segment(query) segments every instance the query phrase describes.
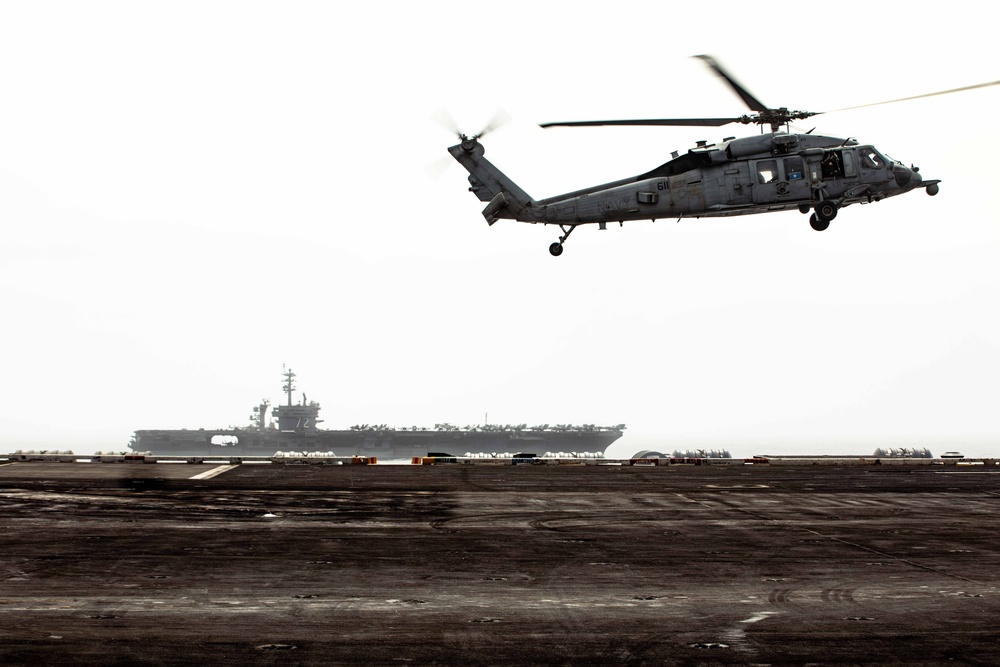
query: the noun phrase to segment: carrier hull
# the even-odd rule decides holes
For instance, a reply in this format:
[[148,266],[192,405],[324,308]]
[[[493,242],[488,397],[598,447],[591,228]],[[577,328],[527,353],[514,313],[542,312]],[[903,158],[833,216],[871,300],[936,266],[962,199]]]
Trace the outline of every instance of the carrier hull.
[[576,429],[559,430],[420,430],[416,431],[388,430],[373,431],[351,430],[317,430],[307,433],[234,429],[216,430],[137,430],[129,446],[135,451],[163,455],[194,456],[271,456],[278,452],[332,452],[339,456],[370,456],[381,460],[404,459],[436,453],[459,455],[469,452],[527,452],[539,454],[551,451],[582,452],[602,452],[623,435],[620,429]]

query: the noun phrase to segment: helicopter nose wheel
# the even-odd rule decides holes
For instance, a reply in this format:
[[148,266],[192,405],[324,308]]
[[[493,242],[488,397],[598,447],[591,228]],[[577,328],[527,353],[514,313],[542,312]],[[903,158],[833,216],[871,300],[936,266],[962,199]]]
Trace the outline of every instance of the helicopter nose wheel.
[[563,252],[563,247],[562,243],[554,242],[549,247],[549,251],[551,255],[556,257],[560,256]]
[[817,217],[815,213],[810,216],[810,224],[813,229],[817,231],[823,231],[827,229],[830,224],[830,220],[823,220]]

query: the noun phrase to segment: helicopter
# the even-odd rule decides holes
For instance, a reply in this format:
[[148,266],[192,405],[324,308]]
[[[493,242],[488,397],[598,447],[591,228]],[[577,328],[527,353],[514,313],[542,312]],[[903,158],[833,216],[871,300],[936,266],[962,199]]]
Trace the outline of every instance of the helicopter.
[[[930,196],[938,195],[940,180],[924,179],[917,168],[890,159],[872,145],[852,139],[789,132],[790,123],[824,113],[768,107],[755,97],[710,55],[696,56],[724,80],[754,113],[736,117],[548,122],[540,127],[634,125],[661,126],[721,126],[733,123],[761,125],[761,134],[742,138],[728,137],[715,145],[701,140],[685,154],[672,153],[671,160],[643,174],[539,200],[533,199],[484,157],[485,150],[479,139],[498,125],[495,121],[477,135],[458,134],[459,142],[447,150],[469,173],[470,191],[487,204],[482,213],[490,226],[500,219],[559,226],[563,235],[548,247],[551,255],[559,257],[570,234],[580,225],[597,224],[602,231],[610,223],[644,219],[722,217],[796,210],[808,215],[812,229],[823,232],[846,205],[871,203],[921,189]],[[866,105],[887,104],[1000,84],[998,81]]]

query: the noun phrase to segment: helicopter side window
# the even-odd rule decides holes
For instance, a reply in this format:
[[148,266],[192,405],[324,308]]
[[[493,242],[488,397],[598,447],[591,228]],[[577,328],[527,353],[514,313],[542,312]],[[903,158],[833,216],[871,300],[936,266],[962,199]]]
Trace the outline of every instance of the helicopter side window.
[[845,177],[853,177],[857,175],[854,152],[850,150],[843,150],[841,152],[841,156],[843,163]]
[[886,163],[885,159],[872,147],[865,147],[860,150],[862,166],[874,169],[883,167]]
[[775,160],[759,161],[757,166],[758,174],[758,182],[761,184],[772,183],[778,180],[777,164]]
[[801,157],[792,157],[784,159],[784,165],[786,180],[790,181],[803,180],[803,162]]

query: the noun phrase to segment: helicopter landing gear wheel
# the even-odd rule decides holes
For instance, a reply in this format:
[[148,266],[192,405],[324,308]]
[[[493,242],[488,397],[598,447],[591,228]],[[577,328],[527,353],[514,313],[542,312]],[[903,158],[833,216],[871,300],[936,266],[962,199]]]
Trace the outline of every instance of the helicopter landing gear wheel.
[[838,211],[838,207],[836,203],[830,200],[823,200],[816,205],[815,210],[816,217],[821,221],[829,222],[836,218]]
[[810,216],[810,224],[813,229],[817,231],[823,231],[827,229],[830,224],[830,220],[823,220],[817,217],[815,213]]
[[801,204],[798,206],[798,210],[803,214],[807,214],[810,212],[810,208],[808,204]]
[[563,235],[560,237],[558,242],[552,243],[549,247],[549,251],[551,255],[557,257],[561,255],[563,251],[563,244],[568,238],[572,232],[576,227],[576,225],[560,225],[561,230],[563,231]]

